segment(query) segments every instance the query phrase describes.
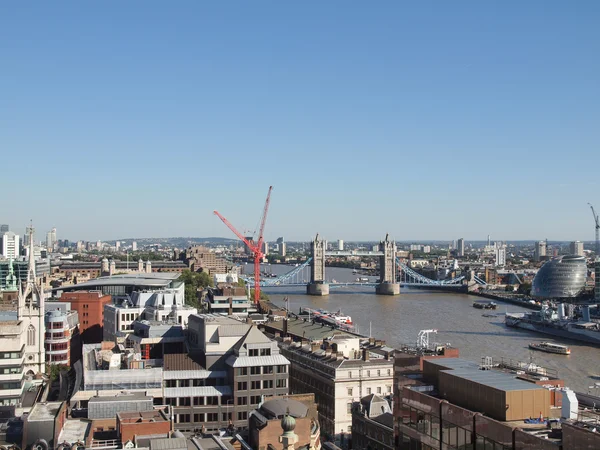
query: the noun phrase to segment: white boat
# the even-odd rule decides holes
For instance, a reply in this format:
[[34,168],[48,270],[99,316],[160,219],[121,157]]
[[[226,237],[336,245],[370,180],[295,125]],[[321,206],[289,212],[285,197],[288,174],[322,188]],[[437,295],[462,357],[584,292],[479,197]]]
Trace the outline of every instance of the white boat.
[[566,355],[570,355],[571,350],[567,346],[550,342],[541,342],[539,343],[530,343],[529,346],[530,349],[538,350],[550,353]]

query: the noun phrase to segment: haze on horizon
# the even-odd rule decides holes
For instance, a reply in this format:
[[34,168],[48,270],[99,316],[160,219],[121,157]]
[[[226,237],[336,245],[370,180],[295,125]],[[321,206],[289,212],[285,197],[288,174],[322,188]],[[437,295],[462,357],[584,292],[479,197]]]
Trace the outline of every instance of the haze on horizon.
[[73,2],[1,5],[0,148],[5,159],[0,185],[5,196],[0,219],[21,236],[32,218],[38,238],[55,225],[60,239],[109,240],[137,237],[212,236],[235,237],[211,211],[218,210],[240,230],[255,230],[269,185],[275,186],[265,235],[268,240],[308,241],[318,232],[328,240],[378,241],[388,233],[397,241],[485,240],[490,233],[493,240],[594,240],[594,227],[588,201],[600,209],[598,170],[600,166],[600,58],[600,3],[591,0],[572,3],[533,1],[528,2],[407,4],[389,1],[372,5],[338,2],[215,4],[185,1],[172,4],[150,1],[87,3]]

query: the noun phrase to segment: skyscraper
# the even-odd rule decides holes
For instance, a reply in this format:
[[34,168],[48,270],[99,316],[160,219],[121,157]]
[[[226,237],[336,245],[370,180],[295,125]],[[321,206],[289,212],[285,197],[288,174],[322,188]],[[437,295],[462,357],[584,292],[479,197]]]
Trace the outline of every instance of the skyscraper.
[[495,265],[501,267],[506,265],[506,246],[504,245],[498,245],[496,249],[496,260]]
[[458,256],[462,257],[465,255],[465,251],[464,238],[460,238],[458,241],[457,246],[458,252]]
[[10,259],[16,259],[20,254],[20,240],[19,235],[17,235],[13,232],[7,231],[2,236],[2,254],[5,258]]
[[491,245],[491,237],[489,234],[487,237],[487,246],[490,247]]
[[574,241],[570,243],[570,254],[574,255],[583,256],[584,256],[584,249],[583,242],[579,241]]
[[0,227],[0,234],[4,234],[4,233],[9,231],[9,225],[7,224],[1,224]]
[[547,246],[546,245],[546,241],[539,241],[535,243],[534,255],[534,259],[535,261],[539,261],[546,256],[546,250]]
[[343,251],[344,249],[344,240],[340,239],[338,241],[338,249],[339,251]]
[[134,241],[132,243],[132,250],[133,252],[137,251],[137,243],[138,242]]
[[57,237],[56,228],[52,228],[52,230],[48,232],[47,233],[46,242],[46,246],[48,250],[48,251],[52,251],[57,240]]

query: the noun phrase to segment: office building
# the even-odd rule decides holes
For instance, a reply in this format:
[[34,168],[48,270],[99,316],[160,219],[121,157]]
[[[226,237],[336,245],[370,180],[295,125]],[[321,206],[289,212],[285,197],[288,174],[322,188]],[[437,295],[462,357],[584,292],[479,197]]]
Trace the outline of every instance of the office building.
[[394,419],[390,405],[388,400],[374,394],[364,397],[353,405],[352,424],[352,447],[359,449],[371,449],[394,450]]
[[0,235],[5,233],[9,231],[9,225],[5,224],[0,224]]
[[465,245],[464,238],[459,238],[458,241],[457,245],[458,255],[460,257],[464,257],[465,253]]
[[180,254],[180,259],[182,259],[192,272],[207,272],[211,277],[216,274],[220,274],[232,272],[234,268],[232,264],[227,261],[222,255],[219,255],[204,246],[193,246],[195,247],[190,247]]
[[56,228],[52,228],[52,230],[48,232],[47,231],[46,242],[46,247],[49,252],[52,252],[56,243],[57,243],[57,237]]
[[285,342],[280,343],[282,355],[291,361],[290,388],[293,393],[315,393],[319,414],[319,422],[324,434],[332,440],[340,442],[342,438],[342,431],[347,437],[352,431],[352,407],[353,403],[370,394],[376,394],[382,396],[391,396],[393,383],[393,349],[384,347],[384,356],[362,346],[358,337],[353,337],[336,335],[329,339],[303,344],[299,342]]
[[272,341],[257,328],[229,317],[207,314],[192,315],[188,326],[189,352],[185,354],[165,354],[164,375],[164,401],[173,407],[176,428],[183,430],[206,429],[212,432],[232,425],[237,428],[248,428],[248,416],[263,400],[264,396],[288,395],[289,361],[280,352],[276,342]]
[[587,264],[584,256],[564,255],[546,262],[540,269],[535,276],[532,283],[531,295],[540,298],[573,298],[580,294],[585,287],[587,279]]
[[100,343],[103,338],[104,314],[104,309],[105,305],[111,304],[111,295],[104,295],[98,291],[83,291],[65,292],[61,294],[60,301],[70,303],[72,309],[78,313],[79,319],[79,326],[82,342],[87,344],[94,343]]
[[546,252],[547,248],[546,241],[539,241],[535,243],[534,254],[534,261],[540,261],[546,257]]
[[339,241],[338,239],[338,251],[344,251],[344,240],[340,239]]
[[281,244],[285,242],[284,237],[280,237],[278,238],[277,238],[276,242],[277,244]]
[[137,243],[138,242],[134,241],[132,243],[132,250],[133,252],[137,251]]
[[570,243],[570,253],[571,255],[584,256],[584,247],[583,242],[579,241],[574,241]]
[[257,311],[252,301],[249,299],[245,288],[236,286],[225,286],[209,289],[206,297],[206,301],[208,308],[208,312],[213,314],[230,315],[234,315],[240,317],[245,317]]
[[279,254],[281,257],[285,257],[286,255],[286,245],[288,245],[284,242],[283,242],[279,244]]
[[13,232],[7,231],[2,236],[2,255],[7,259],[17,259],[20,255],[20,237]]
[[502,267],[506,265],[506,256],[507,250],[505,245],[498,245],[497,244],[495,253],[496,253],[495,265],[499,267]]
[[44,342],[47,364],[58,364],[70,366],[76,361],[81,359],[81,338],[79,328],[79,317],[77,311],[72,311],[70,303],[48,302],[46,304],[45,322],[46,330]]
[[[0,389],[0,405],[21,405],[22,398],[27,391],[42,382],[33,378],[45,372],[45,354],[44,347],[45,325],[44,319],[45,303],[45,295],[36,275],[33,247],[33,239],[30,238],[29,267],[26,281],[19,286],[11,263],[5,284],[8,291],[17,292],[16,310],[9,309],[0,312],[0,359],[2,359]],[[31,227],[30,234],[34,233]]]

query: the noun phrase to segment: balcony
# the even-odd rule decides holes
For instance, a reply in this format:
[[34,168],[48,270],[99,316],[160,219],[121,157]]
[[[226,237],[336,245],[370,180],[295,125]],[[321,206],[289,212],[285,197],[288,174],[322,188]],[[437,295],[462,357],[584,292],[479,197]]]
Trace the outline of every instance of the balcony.
[[8,358],[4,359],[4,358],[0,359],[0,367],[9,366],[21,366],[24,362],[24,355],[23,355],[18,358]]
[[[16,382],[20,381],[23,377],[23,373],[21,372],[17,372],[19,373],[1,374],[0,375],[0,382],[12,382],[10,381]],[[0,392],[4,392],[5,391],[0,391]]]

